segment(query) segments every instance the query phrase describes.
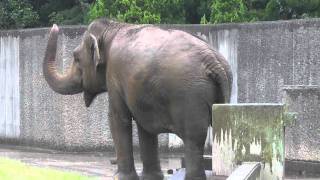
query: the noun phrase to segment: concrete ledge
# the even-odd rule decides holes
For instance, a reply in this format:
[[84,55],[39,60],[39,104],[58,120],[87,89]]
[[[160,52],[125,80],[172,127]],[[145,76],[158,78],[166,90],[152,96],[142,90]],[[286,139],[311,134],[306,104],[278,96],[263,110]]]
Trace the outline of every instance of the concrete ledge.
[[228,180],[253,180],[260,179],[260,175],[261,165],[260,163],[248,162],[250,163],[244,163],[237,168],[227,179]]
[[292,160],[286,160],[285,163],[285,173],[287,177],[291,177],[310,178],[320,178],[320,162],[318,161],[310,161]]

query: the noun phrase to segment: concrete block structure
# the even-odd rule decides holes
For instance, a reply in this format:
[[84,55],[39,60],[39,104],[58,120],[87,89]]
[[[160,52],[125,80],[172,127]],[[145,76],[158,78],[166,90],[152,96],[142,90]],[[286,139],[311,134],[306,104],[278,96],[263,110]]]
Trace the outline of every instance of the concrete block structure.
[[291,126],[286,128],[286,135],[285,144],[287,149],[286,154],[287,159],[299,160],[308,161],[320,161],[320,120],[320,86],[285,86],[284,89],[284,94],[283,98],[288,110],[291,111],[298,112],[296,122]]

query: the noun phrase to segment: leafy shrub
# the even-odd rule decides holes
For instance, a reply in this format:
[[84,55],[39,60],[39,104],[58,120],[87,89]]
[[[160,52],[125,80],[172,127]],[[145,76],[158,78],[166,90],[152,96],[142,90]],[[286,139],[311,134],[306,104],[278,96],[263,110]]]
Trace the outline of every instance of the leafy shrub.
[[28,2],[21,0],[3,0],[0,4],[0,29],[17,28],[22,28],[31,27],[37,24],[39,19],[39,15],[35,12],[33,11],[33,7]]
[[217,23],[236,22],[242,22],[247,21],[246,17],[247,13],[247,8],[243,2],[243,0],[227,0],[229,1],[221,0],[213,0],[213,2],[211,10],[211,17],[210,22],[213,23]]

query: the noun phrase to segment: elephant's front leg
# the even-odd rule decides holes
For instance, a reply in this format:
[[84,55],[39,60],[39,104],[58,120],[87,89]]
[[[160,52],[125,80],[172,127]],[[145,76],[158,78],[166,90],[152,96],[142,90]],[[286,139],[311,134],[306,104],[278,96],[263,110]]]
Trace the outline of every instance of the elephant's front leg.
[[161,180],[164,178],[161,170],[160,163],[158,155],[158,140],[157,135],[151,134],[144,130],[141,126],[137,124],[138,128],[139,139],[140,149],[141,158],[143,163],[143,170],[141,179],[144,180]]
[[110,100],[110,115],[109,117],[111,130],[114,143],[116,152],[118,168],[118,171],[115,179],[122,180],[138,180],[139,178],[137,174],[135,169],[133,156],[132,137],[132,122],[131,118],[130,113],[124,103],[123,104],[120,98],[111,97]]

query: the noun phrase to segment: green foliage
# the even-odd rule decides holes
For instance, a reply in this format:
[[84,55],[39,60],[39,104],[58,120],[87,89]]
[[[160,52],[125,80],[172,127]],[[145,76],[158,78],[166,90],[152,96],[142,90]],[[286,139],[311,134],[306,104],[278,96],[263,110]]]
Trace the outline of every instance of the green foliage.
[[277,0],[270,0],[266,7],[265,12],[265,14],[264,19],[267,20],[273,20],[280,19],[281,15],[281,5],[279,1]]
[[248,21],[253,21],[262,20],[264,18],[265,14],[265,9],[267,4],[269,0],[245,0],[244,2],[246,6],[248,11],[247,13],[247,17]]
[[60,13],[53,12],[48,16],[49,18],[49,23],[52,24],[61,24],[64,20],[64,18],[62,14]]
[[40,5],[38,10],[40,15],[40,21],[42,25],[46,26],[50,26],[54,23],[60,24],[61,25],[78,24],[82,24],[84,23],[87,12],[89,5],[88,1],[84,0],[71,0],[67,1],[63,0],[46,0],[41,2],[45,3],[44,4]]
[[208,24],[210,22],[208,22],[205,14],[204,14],[200,21],[200,24]]
[[247,8],[243,2],[243,0],[231,0],[227,1],[223,0],[213,0],[211,15],[210,22],[213,23],[218,23],[237,22],[242,22],[247,21],[246,17],[247,13]]
[[124,22],[154,24],[160,23],[165,24],[179,24],[183,23],[190,24],[198,24],[238,22],[265,21],[271,20],[294,19],[320,17],[320,0],[226,0],[0,0],[0,29],[19,28],[24,28],[40,26],[50,26],[54,23],[62,25],[77,24],[86,24],[100,17],[105,17]]
[[79,6],[75,6],[70,9],[60,11],[56,12],[52,12],[48,17],[49,17],[49,24],[60,24],[64,25],[77,24],[82,24],[84,19],[84,15],[82,13],[78,13],[81,12],[81,8]]
[[143,23],[147,24],[156,23],[184,23],[184,18],[183,1],[181,0],[128,0],[98,0],[89,8],[88,15],[88,20],[90,21],[99,17],[106,17],[119,20],[120,21],[132,23]]
[[[200,3],[197,9],[198,15],[201,16],[200,22],[200,24],[202,19],[203,21],[204,19],[203,20],[204,16],[206,21],[208,22],[206,23],[210,23],[207,21],[208,19],[209,17],[210,19],[211,12],[211,8],[213,1],[211,0],[203,0],[201,1],[200,2]],[[196,23],[198,23],[199,21],[200,20],[196,20]]]
[[111,5],[110,10],[110,17],[115,17],[119,20],[124,22],[135,23],[160,23],[161,19],[160,18],[160,13],[155,8],[155,7],[160,4],[155,3],[153,4],[147,1],[135,0],[115,0],[115,2]]
[[318,11],[319,9],[320,1],[318,0],[303,0],[305,1],[297,0],[285,0],[286,5],[291,9],[292,9],[292,13],[293,17],[299,17],[304,14],[310,14],[312,17],[312,15],[315,11],[320,12]]
[[320,15],[320,0],[306,0],[302,1],[298,0],[285,0],[283,4],[287,7],[288,15],[288,19],[298,18],[298,19],[302,18],[315,17],[319,17]]
[[184,0],[149,0],[149,4],[152,4],[152,2],[156,2],[156,6],[152,8],[155,10],[153,11],[158,11],[161,17],[161,23],[166,24],[179,24],[188,23],[185,18],[187,13],[187,12],[184,8]]
[[33,11],[33,7],[27,2],[22,0],[5,0],[1,2],[0,3],[0,29],[18,28],[22,28],[31,27],[37,24],[39,17],[37,13]]
[[105,1],[103,0],[97,0],[96,2],[91,5],[90,4],[89,10],[87,14],[86,20],[89,22],[90,22],[99,17],[103,17],[107,16],[106,6],[105,5]]

